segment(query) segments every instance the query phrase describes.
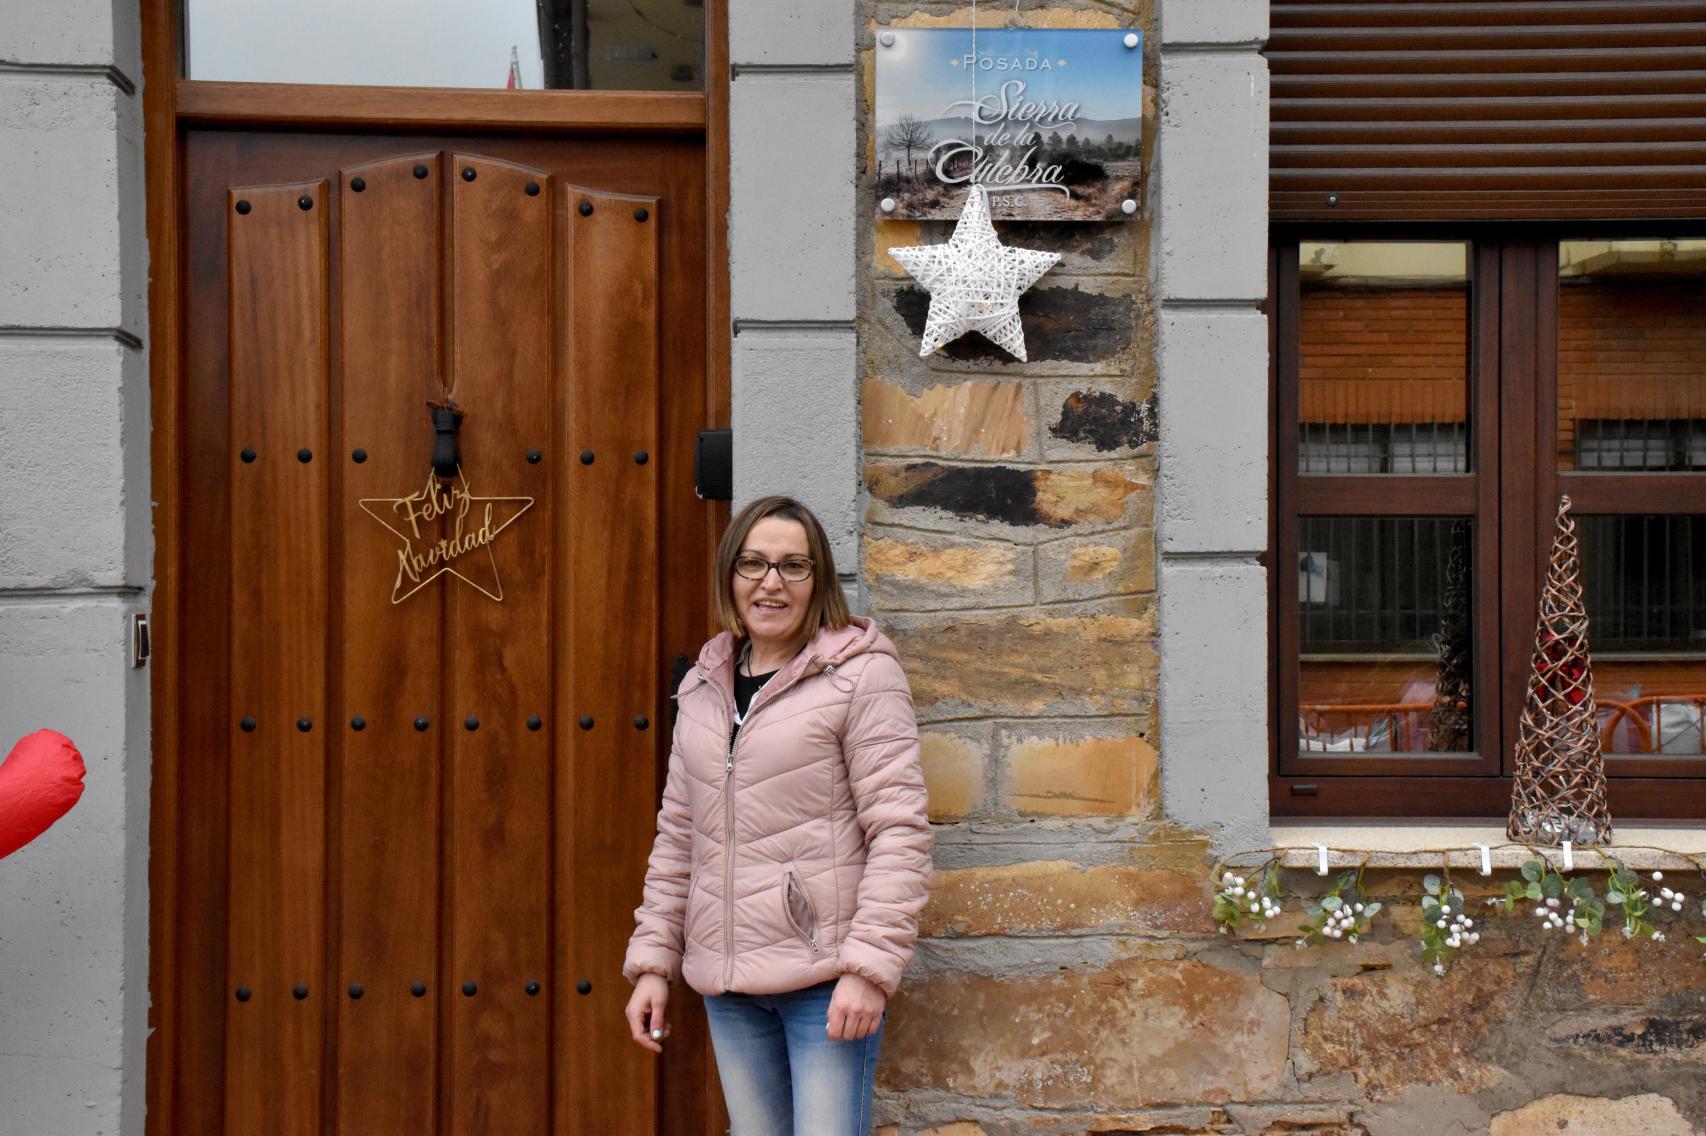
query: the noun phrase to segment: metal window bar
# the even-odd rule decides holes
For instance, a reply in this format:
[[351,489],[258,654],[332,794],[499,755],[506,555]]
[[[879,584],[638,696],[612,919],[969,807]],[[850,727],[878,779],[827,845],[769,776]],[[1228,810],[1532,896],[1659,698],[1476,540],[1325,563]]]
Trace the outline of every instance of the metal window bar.
[[1664,649],[1694,653],[1706,650],[1706,521],[1706,517],[1658,515],[1583,517],[1583,576],[1594,649],[1604,651]]

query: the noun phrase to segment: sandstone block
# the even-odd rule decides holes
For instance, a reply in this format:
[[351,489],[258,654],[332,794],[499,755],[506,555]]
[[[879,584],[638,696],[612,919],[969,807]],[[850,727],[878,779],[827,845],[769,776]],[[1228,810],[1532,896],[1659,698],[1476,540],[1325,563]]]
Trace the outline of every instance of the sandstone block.
[[862,434],[866,451],[925,451],[953,456],[1014,457],[1032,450],[1032,425],[1023,384],[980,381],[932,385],[916,396],[877,377],[867,377],[862,384]]
[[1369,1099],[1378,1101],[1409,1084],[1450,1084],[1468,1092],[1489,1083],[1495,1071],[1474,1056],[1474,1050],[1508,1014],[1517,991],[1517,968],[1514,959],[1477,957],[1453,968],[1437,983],[1415,963],[1333,981],[1307,1015],[1298,1036],[1299,1077],[1305,1081],[1334,1072],[1351,1071]]
[[1594,939],[1579,949],[1549,952],[1542,963],[1542,986],[1569,1002],[1653,1009],[1679,999],[1698,997],[1701,984],[1700,949],[1689,934],[1673,933],[1663,942],[1627,940],[1611,932]]
[[1146,713],[1152,697],[1155,654],[1146,620],[1119,616],[1049,617],[971,614],[954,616],[896,617],[888,627],[897,644],[912,687],[915,705],[922,720],[981,715],[1023,717],[1054,714],[1120,715]]
[[936,528],[953,527],[952,518],[1022,529],[1100,528],[1125,523],[1147,524],[1152,514],[1152,475],[1132,465],[1040,469],[995,465],[953,466],[930,462],[866,462],[865,481],[873,499],[869,520]]
[[1029,603],[1035,599],[1031,549],[1001,542],[945,539],[933,537],[868,536],[865,545],[865,573],[872,604],[878,610],[924,610],[950,608],[1007,606]]
[[1111,595],[1154,592],[1156,585],[1155,535],[1151,528],[1132,530],[1052,542],[1038,546],[1037,571],[1039,597],[1044,603],[1093,599]]
[[985,748],[979,741],[947,728],[923,729],[920,734],[921,762],[928,795],[929,820],[938,822],[960,819],[983,808],[986,799],[985,780]]
[[980,334],[970,333],[921,358],[919,347],[930,304],[930,293],[912,279],[877,279],[861,309],[867,364],[890,380],[923,385],[955,373],[963,376],[1017,378],[1081,376],[1117,378],[1139,372],[1154,340],[1145,283],[1130,276],[1046,277],[1020,297],[1019,310],[1027,348],[1027,361],[1018,361]]
[[1004,797],[1014,810],[1025,815],[1066,816],[1126,815],[1139,812],[1155,799],[1158,753],[1146,739],[1134,733],[1096,736],[1054,736],[1029,733],[1007,739]]
[[1646,1136],[1697,1136],[1697,1131],[1670,1098],[1653,1092],[1615,1099],[1559,1094],[1546,1096],[1518,1109],[1496,1115],[1491,1120],[1489,1136],[1625,1136],[1636,1133]]
[[1098,970],[1067,971],[1031,979],[960,973],[928,975],[908,984],[895,1002],[885,1037],[879,1080],[886,1091],[933,1090],[984,1098],[1005,1098],[1022,1107],[1120,1109],[1164,1104],[1260,1099],[1278,1089],[1287,1058],[1289,1011],[1284,997],[1263,987],[1258,979],[1194,959],[1132,959]]
[[1211,901],[1202,879],[1185,873],[1120,865],[1085,867],[1066,861],[1050,860],[995,867],[937,871],[930,901],[920,919],[920,934],[932,936],[1015,935],[1100,930],[1131,934],[1212,934]]
[[[1065,29],[1107,29],[1131,25],[1150,29],[1154,27],[1153,0],[1137,0],[1120,5],[1134,10],[1130,16],[1090,8],[1042,7],[1025,10],[1023,27]],[[924,10],[909,11],[886,22],[890,27],[969,27],[972,23],[972,8],[967,2],[941,12]]]
[[1128,398],[1095,385],[1076,384],[1061,397],[1055,390],[1043,405],[1048,437],[1045,443],[1045,456],[1080,457],[1085,455],[1137,450],[1157,441],[1159,428],[1156,400],[1153,390],[1144,400]]
[[[1150,231],[1148,224],[1101,225],[1072,222],[996,222],[1004,243],[1061,254],[1061,260],[1051,271],[1059,276],[1140,275],[1147,273]],[[874,224],[874,271],[879,277],[906,278],[908,274],[888,253],[889,248],[944,243],[951,237],[955,222],[948,220],[919,221],[879,219]],[[1152,125],[1145,123],[1146,134]]]
[[[1043,286],[1034,287],[1020,299],[1021,320],[1025,333],[1027,361],[1092,363],[1118,357],[1132,347],[1136,297],[1118,292],[1097,292],[1074,286]],[[914,340],[923,335],[930,302],[929,291],[910,283],[895,290],[888,301]],[[1010,364],[1015,361],[983,336],[971,333],[945,345],[939,350],[946,358],[961,362]]]

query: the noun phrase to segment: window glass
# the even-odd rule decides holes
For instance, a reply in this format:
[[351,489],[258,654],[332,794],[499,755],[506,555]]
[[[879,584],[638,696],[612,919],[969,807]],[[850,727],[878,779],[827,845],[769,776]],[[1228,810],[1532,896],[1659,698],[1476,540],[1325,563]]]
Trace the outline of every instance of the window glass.
[[1578,516],[1594,685],[1605,751],[1612,754],[1706,754],[1706,552],[1706,516]]
[[1558,461],[1559,469],[1608,472],[1706,470],[1706,240],[1561,241],[1558,322]]
[[1300,247],[1299,364],[1299,472],[1306,474],[1449,474],[1469,470],[1469,308],[1468,243],[1458,242],[1303,241]]
[[186,0],[186,77],[199,80],[472,88],[578,88],[642,90],[703,89],[704,9],[700,0],[354,0]]
[[1300,628],[1299,754],[1462,752],[1472,749],[1473,595],[1472,521],[1464,517],[1300,517],[1298,584]]

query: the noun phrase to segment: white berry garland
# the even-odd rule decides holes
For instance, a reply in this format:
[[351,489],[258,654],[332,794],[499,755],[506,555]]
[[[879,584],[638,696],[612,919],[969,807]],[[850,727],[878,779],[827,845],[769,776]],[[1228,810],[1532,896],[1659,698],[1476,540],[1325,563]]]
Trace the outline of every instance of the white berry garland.
[[[1527,846],[1506,846],[1525,848],[1534,855],[1520,866],[1521,879],[1507,882],[1504,896],[1486,899],[1487,906],[1509,914],[1531,912],[1543,931],[1571,935],[1584,945],[1606,930],[1608,918],[1625,938],[1665,942],[1667,933],[1654,920],[1676,921],[1685,910],[1706,917],[1706,898],[1691,906],[1685,892],[1666,883],[1663,870],[1653,870],[1646,880],[1608,852],[1601,868],[1573,873],[1568,855],[1561,871],[1543,851]],[[1324,875],[1327,850],[1317,848],[1273,848],[1230,856],[1215,866],[1219,887],[1215,894],[1213,916],[1221,934],[1234,934],[1247,924],[1265,933],[1268,921],[1283,913],[1285,894],[1281,860],[1290,852],[1319,851]],[[1483,928],[1469,915],[1464,895],[1451,879],[1451,850],[1434,850],[1442,855],[1441,873],[1424,876],[1421,904],[1420,960],[1442,977],[1466,949],[1480,943]],[[1369,933],[1383,905],[1369,898],[1362,878],[1376,852],[1364,851],[1362,864],[1336,877],[1326,894],[1304,907],[1307,918],[1293,944],[1298,948],[1344,941],[1354,944]],[[1706,863],[1694,855],[1666,849],[1649,849],[1692,861],[1705,878]],[[1266,857],[1245,875],[1238,874],[1235,864],[1259,855]],[[1605,893],[1596,891],[1591,878],[1597,871],[1605,874]],[[1483,848],[1482,869],[1488,869],[1488,850]],[[1706,944],[1706,934],[1696,934],[1695,941]]]
[[1222,934],[1229,934],[1248,921],[1253,922],[1259,931],[1266,929],[1267,920],[1283,913],[1278,861],[1276,857],[1261,865],[1248,879],[1229,870],[1222,872],[1221,887],[1215,896],[1214,918]]
[[1300,934],[1293,944],[1300,949],[1307,945],[1323,945],[1329,941],[1344,940],[1354,944],[1371,929],[1372,921],[1382,908],[1382,903],[1368,898],[1362,884],[1363,868],[1358,868],[1344,873],[1337,877],[1330,891],[1317,902],[1305,908],[1311,920],[1299,926]]

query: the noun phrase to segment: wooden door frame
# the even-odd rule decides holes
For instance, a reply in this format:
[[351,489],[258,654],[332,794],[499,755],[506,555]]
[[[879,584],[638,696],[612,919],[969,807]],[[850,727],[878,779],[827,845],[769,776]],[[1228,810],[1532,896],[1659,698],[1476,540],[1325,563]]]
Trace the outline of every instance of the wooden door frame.
[[[149,251],[148,305],[155,555],[152,618],[155,639],[166,646],[153,654],[151,684],[151,761],[149,988],[151,994],[145,1062],[148,1136],[168,1136],[176,1078],[172,998],[159,995],[178,988],[176,927],[165,916],[178,908],[178,656],[171,647],[186,609],[180,547],[183,323],[183,188],[180,182],[183,131],[210,126],[286,129],[393,129],[530,133],[703,134],[705,150],[706,429],[729,425],[731,332],[726,221],[729,209],[727,0],[706,0],[705,88],[701,92],[511,91],[293,85],[196,81],[181,78],[182,0],[140,0],[147,238]],[[713,1077],[705,1080],[707,1133],[718,1128],[722,1105]],[[705,551],[708,564],[729,509],[719,502],[714,508]]]

